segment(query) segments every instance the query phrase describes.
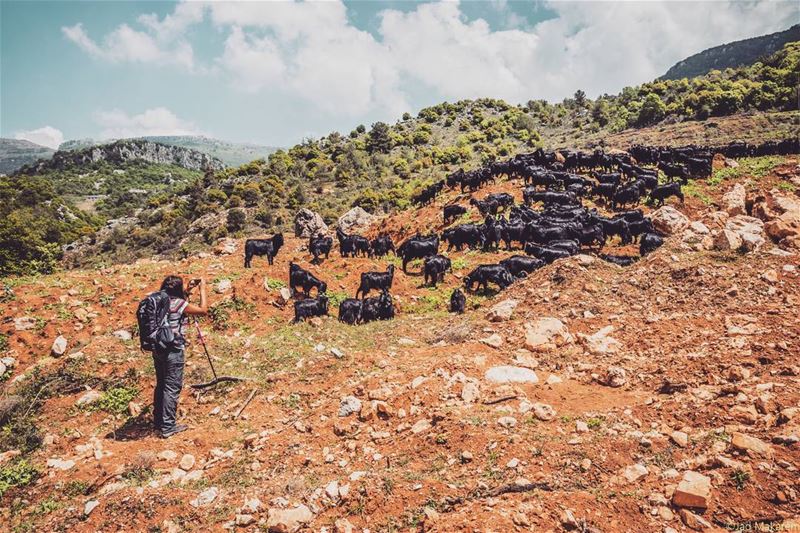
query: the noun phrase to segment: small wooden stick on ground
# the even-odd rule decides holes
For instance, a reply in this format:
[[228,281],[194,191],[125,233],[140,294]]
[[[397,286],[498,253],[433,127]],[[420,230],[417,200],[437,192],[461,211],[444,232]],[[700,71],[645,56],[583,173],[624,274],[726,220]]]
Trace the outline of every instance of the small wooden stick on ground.
[[238,410],[234,416],[234,420],[238,419],[246,407],[247,407],[254,397],[257,391],[257,389],[253,389],[247,399],[243,404]]

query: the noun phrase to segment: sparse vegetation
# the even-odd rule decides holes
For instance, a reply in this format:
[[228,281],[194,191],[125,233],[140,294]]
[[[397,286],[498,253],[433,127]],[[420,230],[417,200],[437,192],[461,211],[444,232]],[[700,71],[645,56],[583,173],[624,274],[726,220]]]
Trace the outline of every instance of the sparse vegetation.
[[34,466],[30,464],[27,460],[21,459],[0,467],[0,499],[1,501],[6,492],[12,488],[26,486],[33,482],[40,475]]
[[126,412],[128,408],[128,404],[138,395],[138,389],[132,386],[115,386],[104,391],[100,399],[96,402],[90,405],[90,410],[101,410],[113,414],[121,414]]

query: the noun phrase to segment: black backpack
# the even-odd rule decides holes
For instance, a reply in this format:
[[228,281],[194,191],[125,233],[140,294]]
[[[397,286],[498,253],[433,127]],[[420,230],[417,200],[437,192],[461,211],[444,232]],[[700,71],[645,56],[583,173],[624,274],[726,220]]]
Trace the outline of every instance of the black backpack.
[[176,340],[174,333],[169,324],[168,318],[170,307],[170,299],[166,292],[158,291],[149,295],[140,302],[137,311],[137,317],[141,350],[152,352],[159,348],[164,349],[172,347]]

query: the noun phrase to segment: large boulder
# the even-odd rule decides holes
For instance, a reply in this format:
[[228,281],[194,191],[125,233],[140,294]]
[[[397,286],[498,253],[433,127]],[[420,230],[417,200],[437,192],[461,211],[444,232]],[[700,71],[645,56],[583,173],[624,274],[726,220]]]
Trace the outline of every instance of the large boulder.
[[727,192],[722,196],[722,201],[724,209],[729,215],[733,216],[746,214],[746,209],[745,205],[746,197],[746,190],[743,184],[737,183]]
[[493,322],[497,322],[506,321],[510,319],[519,302],[518,300],[508,299],[509,300],[504,300],[494,305],[487,314],[488,319]]
[[296,213],[294,220],[294,231],[296,237],[307,238],[317,234],[328,234],[328,227],[325,223],[321,215],[306,208],[303,208]]
[[303,526],[314,520],[314,513],[305,505],[301,504],[291,508],[286,509],[272,508],[268,510],[268,516],[266,525],[269,532],[292,533],[297,531]]
[[721,230],[714,239],[714,248],[718,250],[729,251],[738,250],[742,245],[742,240],[738,233],[727,230]]
[[774,241],[786,246],[800,248],[800,201],[784,194],[775,189],[766,194],[760,195],[754,199],[752,211],[753,215],[765,222],[764,229],[767,235]]
[[651,214],[651,220],[656,230],[662,233],[669,235],[681,232],[687,228],[690,222],[688,218],[676,209],[670,206],[663,206]]
[[526,324],[525,341],[525,347],[530,350],[546,350],[553,349],[564,344],[574,342],[574,338],[570,333],[564,323],[557,319],[552,317],[542,317],[535,321]]
[[526,368],[505,365],[503,366],[495,366],[486,371],[485,376],[488,381],[499,383],[538,383],[538,377],[534,371]]
[[738,234],[742,241],[742,247],[749,251],[753,251],[757,250],[765,243],[764,234],[764,223],[760,219],[745,215],[738,215],[728,219],[725,225],[725,229]]
[[218,240],[215,245],[214,250],[215,255],[230,255],[236,252],[237,240],[232,238],[225,237]]
[[370,214],[360,207],[355,207],[347,212],[338,219],[337,223],[337,227],[346,233],[356,232],[365,229],[373,223],[378,217]]

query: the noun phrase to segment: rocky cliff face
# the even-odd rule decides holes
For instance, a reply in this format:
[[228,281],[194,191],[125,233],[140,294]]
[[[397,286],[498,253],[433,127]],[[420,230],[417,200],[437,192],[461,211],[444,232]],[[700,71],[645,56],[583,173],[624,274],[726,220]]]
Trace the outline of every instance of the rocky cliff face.
[[156,164],[176,165],[192,170],[200,171],[209,167],[215,170],[220,170],[224,168],[223,162],[199,151],[174,146],[170,146],[146,140],[126,140],[76,151],[57,151],[50,160],[42,160],[24,167],[19,172],[27,174],[36,174],[51,170],[61,170],[75,166],[80,166],[101,161],[106,161],[112,164],[138,160]]
[[723,70],[729,67],[733,68],[743,65],[750,65],[762,58],[776,52],[782,48],[784,44],[800,40],[800,23],[784,31],[734,42],[711,48],[689,57],[679,62],[672,67],[660,78],[669,80],[694,77],[703,75],[714,69]]

